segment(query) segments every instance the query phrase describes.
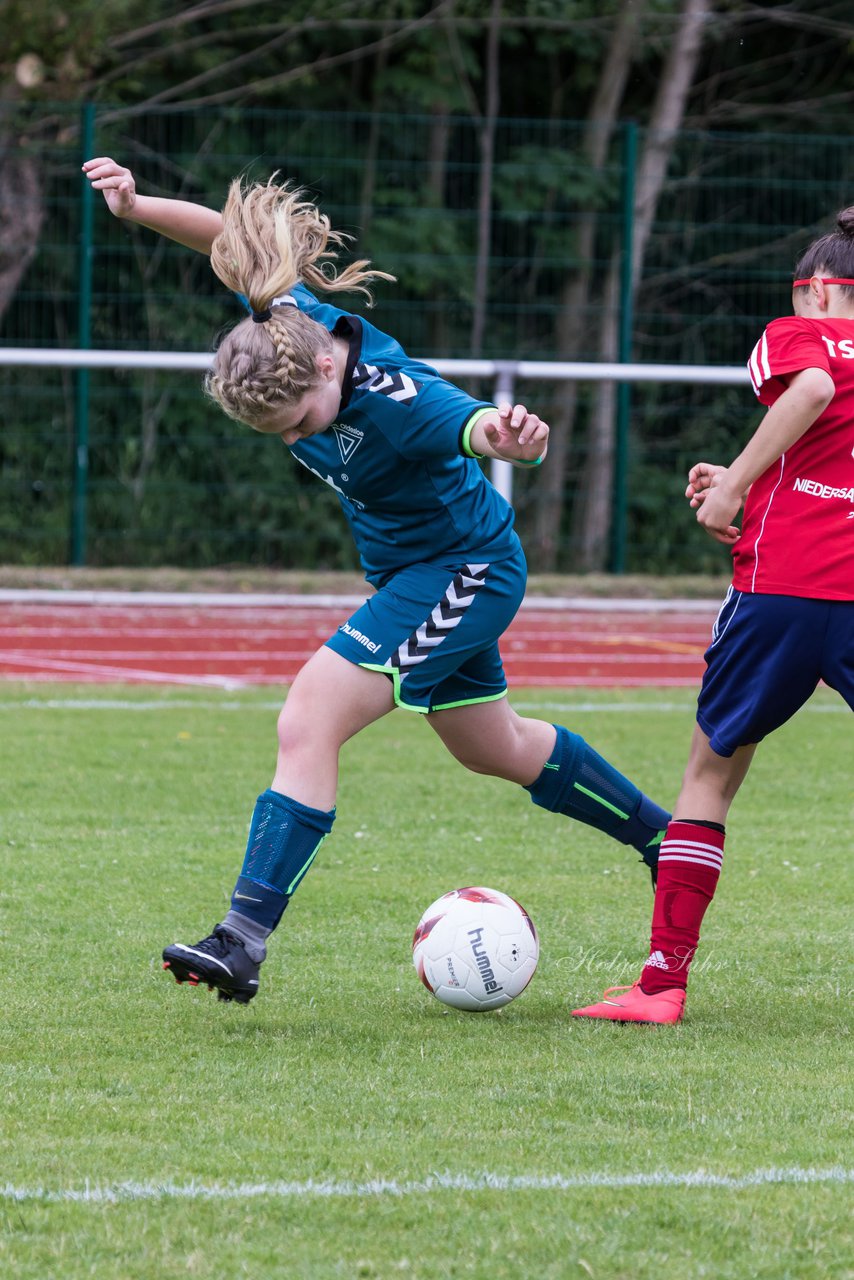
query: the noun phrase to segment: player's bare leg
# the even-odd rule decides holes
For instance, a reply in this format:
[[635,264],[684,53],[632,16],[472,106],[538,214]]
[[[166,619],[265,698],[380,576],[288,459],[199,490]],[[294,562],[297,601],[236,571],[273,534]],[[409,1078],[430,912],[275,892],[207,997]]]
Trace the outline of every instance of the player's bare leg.
[[338,779],[338,760],[341,746],[354,735],[392,710],[394,705],[392,680],[380,673],[354,665],[325,645],[318,650],[299,672],[289,692],[278,721],[278,758],[271,789],[317,809],[330,810],[335,802]]
[[257,993],[259,968],[266,955],[266,939],[277,926],[290,899],[313,862],[334,821],[339,751],[344,742],[393,708],[393,686],[385,676],[356,667],[325,646],[310,659],[295,680],[278,721],[279,752],[273,783],[256,801],[243,867],[232,894],[231,909],[212,933],[193,945],[176,943],[164,950],[163,961],[179,981],[218,989],[219,998],[246,1003]]
[[505,698],[488,702],[474,703],[432,713],[428,721],[454,756],[472,771],[508,779],[525,787],[536,804],[590,825],[637,849],[655,877],[659,845],[670,815],[640,792],[638,788],[590,747],[583,739],[557,724],[518,715]]
[[454,757],[469,770],[481,774],[500,777],[527,787],[536,780],[555,745],[556,728],[548,722],[519,716],[505,697],[490,702],[478,703],[431,713],[428,722]]
[[756,744],[740,747],[729,757],[721,756],[712,750],[707,736],[699,726],[695,725],[689,757],[674,813],[687,819],[701,819],[725,825],[730,806],[748,771],[756,750]]

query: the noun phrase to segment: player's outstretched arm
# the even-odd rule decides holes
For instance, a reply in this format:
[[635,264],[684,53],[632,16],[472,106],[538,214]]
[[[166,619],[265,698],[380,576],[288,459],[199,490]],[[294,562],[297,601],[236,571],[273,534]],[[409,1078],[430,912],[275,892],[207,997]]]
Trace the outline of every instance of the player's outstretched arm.
[[222,229],[222,218],[220,212],[188,201],[139,195],[132,172],[109,157],[98,157],[86,161],[82,167],[93,188],[102,192],[109,209],[116,217],[138,223],[194,250],[209,255],[213,241]]
[[475,453],[527,466],[540,464],[547,454],[549,426],[535,414],[529,412],[525,406],[503,403],[495,410],[485,414],[476,421],[469,441]]

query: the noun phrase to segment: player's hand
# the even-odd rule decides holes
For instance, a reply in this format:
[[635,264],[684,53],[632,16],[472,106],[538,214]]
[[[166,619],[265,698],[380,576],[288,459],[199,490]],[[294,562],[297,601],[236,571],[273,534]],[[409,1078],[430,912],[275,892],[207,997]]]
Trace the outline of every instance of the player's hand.
[[744,495],[734,490],[729,482],[728,468],[714,464],[698,463],[690,469],[686,495],[692,508],[697,511],[697,521],[711,537],[725,545],[733,545],[741,535],[737,526],[733,523],[742,505]]
[[110,210],[118,218],[127,217],[133,210],[136,200],[135,181],[132,172],[108,157],[101,157],[88,160],[81,166],[94,189],[101,191]]
[[722,466],[702,462],[694,465],[690,470],[685,495],[688,499],[692,508],[697,508],[702,504],[708,491],[726,469]]
[[488,418],[484,422],[484,434],[495,456],[508,461],[532,464],[544,460],[547,450],[549,426],[535,414],[529,412],[525,406],[502,403],[497,410],[498,422]]

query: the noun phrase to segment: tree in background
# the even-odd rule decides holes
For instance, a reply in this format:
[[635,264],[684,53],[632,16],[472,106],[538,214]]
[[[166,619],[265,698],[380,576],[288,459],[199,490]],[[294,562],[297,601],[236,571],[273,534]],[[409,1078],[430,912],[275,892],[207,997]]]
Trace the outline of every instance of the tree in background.
[[[688,313],[693,307],[727,312],[733,298],[727,270],[783,244],[792,228],[777,233],[741,194],[715,217],[723,228],[737,215],[757,225],[752,249],[723,245],[706,231],[707,209],[689,196],[714,167],[703,146],[674,175],[672,153],[685,128],[833,130],[854,94],[849,10],[838,0],[792,0],[784,6],[736,0],[382,0],[330,0],[320,13],[312,0],[275,3],[208,0],[190,6],[147,0],[62,5],[5,0],[0,79],[0,317],[16,325],[22,308],[10,310],[41,241],[72,242],[77,232],[75,203],[65,195],[77,167],[77,103],[97,102],[99,137],[169,192],[216,200],[237,168],[285,162],[301,181],[322,183],[324,206],[358,232],[361,248],[400,276],[391,306],[409,309],[395,327],[419,353],[604,360],[614,358],[620,253],[617,218],[620,122],[637,120],[641,142],[636,188],[633,282],[638,358],[728,361],[742,356],[722,339]],[[537,569],[600,568],[607,563],[613,453],[613,385],[567,386],[555,407],[550,465],[538,480],[536,512],[528,543]],[[225,317],[177,312],[162,287],[170,251],[111,228],[125,255],[115,271],[124,306],[94,316],[105,345],[200,345]],[[170,413],[170,393],[152,379],[138,440],[128,440],[118,482],[140,508],[163,448],[158,426]],[[673,267],[673,211],[678,205],[684,226],[695,219],[690,262]],[[73,341],[73,310],[53,306],[42,341]],[[204,264],[177,261],[177,293],[205,294]],[[51,259],[51,287],[75,288],[68,254]],[[179,140],[188,119],[197,123],[191,144]],[[50,238],[45,236],[47,197],[55,210]],[[580,497],[567,503],[575,475]],[[144,299],[129,300],[142,279]]]
[[[642,279],[645,254],[665,180],[674,140],[683,123],[707,27],[714,12],[713,0],[684,0],[661,74],[639,160],[633,207],[633,236],[630,289],[633,301]],[[575,510],[575,530],[581,571],[607,569],[609,562],[609,540],[613,517],[616,404],[617,387],[613,382],[599,382],[596,387],[592,409],[588,444],[580,485],[580,499]],[[619,359],[618,339],[621,260],[627,246],[614,248],[604,280],[599,337],[599,358],[609,363]]]

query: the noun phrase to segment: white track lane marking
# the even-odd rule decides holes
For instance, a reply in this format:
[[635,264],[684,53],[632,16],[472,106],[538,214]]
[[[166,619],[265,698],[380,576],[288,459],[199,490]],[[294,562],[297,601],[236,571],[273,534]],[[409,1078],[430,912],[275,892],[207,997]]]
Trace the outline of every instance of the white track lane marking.
[[[0,681],[24,679],[43,684],[51,679],[219,687],[227,689],[289,684],[306,658],[327,638],[329,628],[322,622],[324,610],[350,608],[357,596],[219,595],[196,593],[35,591],[0,591],[9,608],[0,610]],[[524,620],[518,618],[505,642],[505,663],[512,678],[521,669],[520,687],[638,688],[650,683],[645,673],[654,666],[659,685],[674,688],[694,686],[707,638],[690,633],[701,624],[697,614],[713,609],[708,601],[592,600],[568,597],[531,597],[526,598]],[[589,626],[596,614],[612,615],[616,612],[648,615],[646,625],[655,626],[650,615],[668,612],[668,640],[640,634],[621,640],[608,627],[602,636]],[[153,638],[173,634],[177,626],[183,646],[160,651]],[[567,608],[588,613],[583,628],[562,623]],[[28,606],[16,628],[13,621],[22,604]],[[252,636],[251,649],[233,642]],[[122,637],[134,637],[127,649],[122,648]],[[218,654],[215,646],[231,640]],[[268,636],[258,636],[259,623]],[[286,639],[287,652],[277,647]]]
[[699,1188],[734,1191],[777,1185],[850,1184],[854,1179],[854,1169],[837,1166],[822,1169],[793,1167],[760,1169],[739,1175],[716,1174],[703,1169],[684,1172],[660,1171],[632,1174],[592,1173],[569,1176],[560,1174],[510,1176],[489,1173],[467,1174],[436,1173],[417,1181],[378,1179],[365,1182],[319,1180],[248,1183],[160,1182],[126,1182],[106,1185],[85,1183],[82,1188],[60,1188],[0,1186],[0,1199],[16,1202],[111,1204],[126,1201],[295,1199],[312,1197],[361,1199],[429,1195],[442,1191],[469,1192],[582,1191],[590,1189]]
[[[187,650],[96,649],[83,658],[87,665],[98,669],[104,663],[121,661],[185,663],[216,662],[244,664],[261,661],[269,665],[283,664],[290,661],[305,662],[314,651],[316,645],[307,650],[270,652],[255,648],[236,651],[206,649]],[[687,654],[598,652],[592,653],[574,652],[567,654],[536,651],[522,652],[512,648],[503,657],[504,663],[523,662],[526,668],[539,663],[545,666],[600,663],[635,666],[642,664],[696,666],[702,655],[702,650]],[[44,658],[45,662],[73,662],[80,653],[79,647],[75,649],[52,648],[49,653],[35,648],[0,650],[0,663],[40,666]]]
[[[127,683],[195,685],[199,684],[231,690],[272,685],[285,689],[295,679],[298,668],[241,679],[224,677],[200,677],[143,673],[139,675],[129,669],[120,669],[102,676],[94,666],[68,678],[70,683]],[[553,690],[578,688],[610,690],[615,688],[626,689],[644,689],[653,686],[670,689],[698,689],[699,680],[695,677],[669,677],[653,681],[648,677],[594,677],[583,675],[573,677],[562,675],[558,677],[520,677],[510,690],[517,688]],[[0,683],[60,683],[63,676],[46,672],[0,673]]]
[[53,678],[58,679],[63,675],[108,681],[132,680],[143,683],[175,683],[185,685],[217,686],[226,689],[244,688],[253,681],[236,678],[210,675],[173,674],[122,667],[114,667],[92,662],[56,661],[34,653],[27,657],[5,658],[12,665],[30,666],[40,668],[43,674],[0,675],[0,679],[28,680]]
[[[367,590],[364,595],[335,594],[310,596],[300,594],[172,592],[13,588],[0,590],[0,603],[64,605],[92,605],[104,607],[129,606],[136,609],[140,606],[187,607],[298,608],[347,609],[360,606],[371,592]],[[524,598],[521,608],[549,612],[628,612],[709,614],[713,619],[720,607],[720,599],[663,599],[543,596],[529,595]]]

